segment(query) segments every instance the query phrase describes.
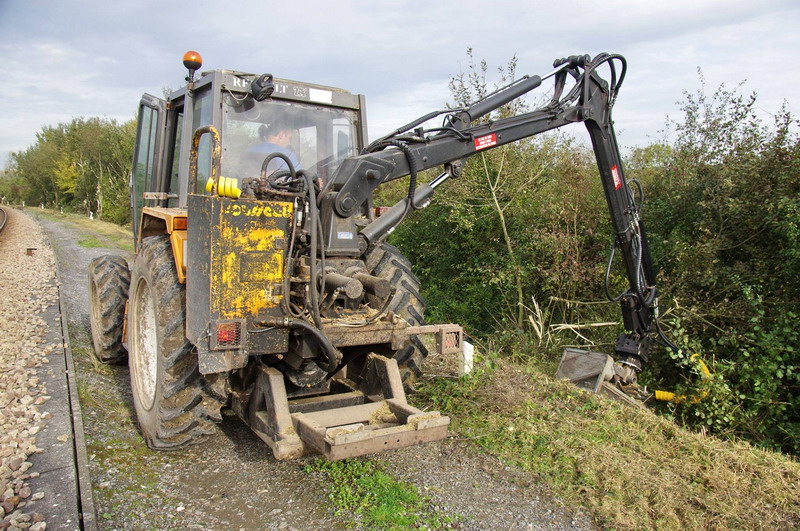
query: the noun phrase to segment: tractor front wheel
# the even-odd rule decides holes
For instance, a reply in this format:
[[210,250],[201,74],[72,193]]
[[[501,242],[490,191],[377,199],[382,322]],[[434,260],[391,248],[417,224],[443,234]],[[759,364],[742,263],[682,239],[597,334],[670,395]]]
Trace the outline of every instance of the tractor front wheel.
[[127,262],[123,257],[115,255],[103,255],[92,260],[89,266],[89,317],[95,357],[102,363],[111,364],[124,364],[127,359],[127,353],[122,343],[125,308],[128,297],[130,281],[130,273]]

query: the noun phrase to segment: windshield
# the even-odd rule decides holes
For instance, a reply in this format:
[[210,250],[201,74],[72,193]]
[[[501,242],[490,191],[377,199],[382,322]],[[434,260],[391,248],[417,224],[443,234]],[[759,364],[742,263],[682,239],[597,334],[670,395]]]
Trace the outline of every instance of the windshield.
[[[357,154],[355,121],[357,116],[354,111],[294,102],[290,103],[271,100],[258,102],[251,98],[240,100],[227,93],[223,99],[222,175],[239,179],[259,176],[263,162],[272,153],[279,153],[289,159],[295,168],[308,171],[324,181],[333,174],[341,159]],[[276,159],[267,170],[285,169],[285,163]]]

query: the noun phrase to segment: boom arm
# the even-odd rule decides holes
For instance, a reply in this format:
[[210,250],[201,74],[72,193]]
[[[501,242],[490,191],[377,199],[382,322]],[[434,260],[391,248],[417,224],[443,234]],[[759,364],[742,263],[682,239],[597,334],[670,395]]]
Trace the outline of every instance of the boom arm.
[[[343,254],[363,252],[367,246],[384,238],[405,216],[410,210],[426,203],[436,187],[449,178],[460,176],[464,159],[479,151],[488,150],[573,123],[583,122],[589,132],[609,209],[615,239],[609,266],[617,247],[622,255],[630,284],[628,290],[612,299],[621,303],[626,334],[621,335],[616,346],[619,361],[638,372],[647,360],[656,318],[657,289],[644,228],[631,186],[625,177],[611,117],[611,111],[619,88],[625,78],[626,62],[621,55],[601,54],[591,60],[589,56],[574,56],[554,62],[555,70],[544,76],[525,77],[467,108],[430,113],[375,142],[361,155],[345,159],[320,195],[326,250]],[[409,196],[360,231],[359,240],[343,235],[355,234],[353,218],[378,185],[410,174]],[[548,104],[537,110],[508,118],[472,123],[516,98],[540,86],[543,80],[555,77],[555,94]],[[429,184],[416,188],[416,172],[444,164],[446,171]],[[440,114],[447,114],[444,127],[425,131],[417,126]],[[595,70],[606,63],[611,71],[610,83],[600,77]],[[568,75],[576,83],[567,94],[563,95]],[[616,68],[620,65],[619,79]]]

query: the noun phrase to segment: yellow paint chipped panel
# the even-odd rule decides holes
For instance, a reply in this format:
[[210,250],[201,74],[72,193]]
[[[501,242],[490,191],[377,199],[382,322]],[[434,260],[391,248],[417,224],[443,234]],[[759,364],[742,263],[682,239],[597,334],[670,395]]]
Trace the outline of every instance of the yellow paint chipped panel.
[[293,207],[291,203],[267,203],[231,202],[224,205],[221,211],[218,228],[218,236],[212,244],[213,266],[211,270],[211,302],[224,319],[236,319],[259,315],[261,311],[279,306],[282,296],[280,292],[284,275],[283,258],[286,234],[282,227],[288,227],[292,219]]
[[261,229],[255,229],[247,235],[249,241],[248,244],[255,247],[259,251],[271,249],[275,244],[275,240],[286,237],[285,236],[284,232],[278,229],[268,229],[265,228]]

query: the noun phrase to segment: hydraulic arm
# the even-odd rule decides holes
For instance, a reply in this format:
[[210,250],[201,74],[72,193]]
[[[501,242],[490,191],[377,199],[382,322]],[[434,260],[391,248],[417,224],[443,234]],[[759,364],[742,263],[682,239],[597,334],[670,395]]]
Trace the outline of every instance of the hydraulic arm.
[[[629,281],[629,289],[615,297],[608,293],[608,270],[606,276],[606,292],[611,299],[620,303],[626,332],[618,340],[616,346],[619,379],[626,383],[634,382],[636,375],[648,360],[648,353],[656,327],[657,288],[646,237],[633,187],[640,188],[638,182],[626,179],[611,116],[612,108],[626,72],[626,60],[620,55],[603,53],[592,59],[588,55],[567,57],[554,62],[554,70],[543,76],[527,76],[493,93],[468,107],[432,112],[374,142],[360,155],[346,159],[319,194],[326,253],[330,255],[357,256],[370,246],[382,240],[411,210],[420,208],[428,202],[435,189],[448,179],[460,176],[465,158],[480,151],[488,150],[577,122],[584,123],[590,136],[607,202],[615,238],[608,269],[617,251],[621,254]],[[410,174],[409,195],[360,231],[358,238],[349,236],[356,233],[354,217],[379,185]],[[549,78],[554,78],[554,95],[548,104],[531,112],[495,120],[486,118],[495,110],[536,88]],[[444,172],[430,183],[417,186],[416,178],[419,171],[444,164]],[[443,126],[425,130],[421,125],[440,115],[444,116]],[[602,79],[596,70],[605,64],[610,72],[610,80]],[[570,78],[573,86],[565,90]]]

